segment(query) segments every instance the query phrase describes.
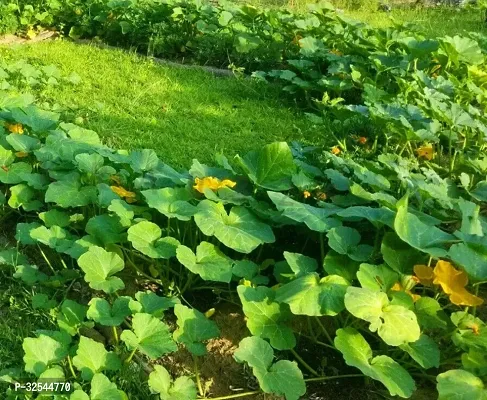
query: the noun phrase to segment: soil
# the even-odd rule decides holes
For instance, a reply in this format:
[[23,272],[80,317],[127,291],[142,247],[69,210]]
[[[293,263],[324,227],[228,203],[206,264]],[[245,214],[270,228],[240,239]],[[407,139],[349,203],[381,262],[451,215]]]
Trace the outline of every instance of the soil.
[[0,37],[0,45],[10,45],[30,43],[34,43],[58,37],[58,33],[54,31],[50,31],[46,30],[41,32],[31,39],[26,38],[15,35],[9,34]]

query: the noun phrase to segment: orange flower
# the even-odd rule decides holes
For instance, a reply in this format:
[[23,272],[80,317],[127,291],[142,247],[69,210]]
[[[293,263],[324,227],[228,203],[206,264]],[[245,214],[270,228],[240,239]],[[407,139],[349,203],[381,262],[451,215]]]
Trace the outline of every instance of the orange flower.
[[449,296],[451,303],[464,306],[477,306],[483,304],[483,300],[480,298],[468,292],[465,287],[468,283],[468,277],[466,272],[455,269],[451,263],[443,260],[439,260],[434,269],[434,273],[435,277],[433,283],[441,286],[444,292]]
[[427,159],[428,160],[432,160],[432,159],[434,155],[433,147],[430,145],[426,146],[424,146],[417,149],[416,152],[418,156],[418,157]]
[[12,124],[6,123],[5,125],[8,131],[15,134],[20,134],[20,135],[24,133],[23,125],[20,123],[16,123]]
[[205,189],[209,189],[215,191],[222,188],[227,187],[232,188],[236,186],[236,182],[227,179],[221,180],[217,178],[213,177],[206,177],[201,179],[199,178],[195,178],[195,184],[192,188],[203,194]]
[[124,188],[120,186],[110,186],[111,190],[115,193],[121,197],[126,199],[127,202],[132,203],[136,201],[136,194],[133,192],[128,191]]
[[332,154],[337,155],[339,155],[341,152],[340,148],[338,146],[334,146],[331,150]]
[[28,157],[29,153],[25,152],[17,152],[16,151],[15,156],[19,158],[23,158]]
[[414,268],[414,272],[421,283],[426,286],[431,286],[435,277],[433,268],[425,265],[415,265]]
[[368,139],[367,138],[362,136],[362,138],[361,136],[358,140],[359,143],[363,145],[366,144]]
[[303,197],[306,199],[310,197],[311,195],[312,194],[308,191],[306,189],[303,193]]

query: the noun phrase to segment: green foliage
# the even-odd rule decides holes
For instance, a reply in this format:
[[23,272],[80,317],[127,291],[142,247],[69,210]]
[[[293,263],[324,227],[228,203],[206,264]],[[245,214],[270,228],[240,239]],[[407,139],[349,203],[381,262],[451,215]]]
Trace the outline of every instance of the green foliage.
[[[31,98],[0,91],[0,172],[2,217],[17,225],[15,238],[37,264],[11,250],[0,254],[2,266],[35,293],[31,303],[36,312],[45,312],[60,330],[41,330],[23,340],[25,372],[43,380],[52,375],[78,383],[71,399],[124,399],[119,376],[144,358],[155,361],[183,345],[194,357],[195,384],[187,377],[173,377],[159,365],[142,384],[163,399],[185,399],[205,396],[198,370],[198,357],[207,355],[206,343],[221,335],[217,323],[198,309],[222,299],[241,304],[251,336],[242,340],[234,358],[249,365],[262,391],[295,400],[306,394],[306,380],[297,363],[283,358],[293,357],[318,380],[338,379],[325,364],[312,359],[312,367],[299,354],[304,338],[311,341],[319,361],[326,355],[318,349],[340,352],[334,371],[346,370],[345,364],[382,384],[391,396],[412,397],[416,386],[437,375],[439,398],[485,398],[486,325],[480,317],[487,269],[485,194],[487,121],[485,115],[485,40],[479,35],[446,37],[431,40],[400,25],[385,31],[347,22],[325,4],[313,5],[305,15],[228,5],[200,5],[195,2],[90,2],[67,5],[51,19],[74,37],[99,35],[111,42],[120,36],[122,44],[141,44],[151,36],[154,52],[184,46],[193,60],[201,60],[204,46],[219,42],[214,58],[235,56],[248,66],[267,69],[255,77],[281,81],[297,101],[320,98],[314,105],[324,115],[309,115],[332,134],[337,146],[330,150],[276,142],[231,160],[218,153],[215,166],[194,161],[189,171],[177,171],[162,162],[152,149],[117,151],[103,145],[96,133],[64,122],[59,114],[36,106]],[[23,64],[19,72],[31,85],[45,74],[61,79],[52,68],[36,69]],[[110,340],[99,339],[104,326],[109,327]],[[180,303],[194,301],[196,309]]]

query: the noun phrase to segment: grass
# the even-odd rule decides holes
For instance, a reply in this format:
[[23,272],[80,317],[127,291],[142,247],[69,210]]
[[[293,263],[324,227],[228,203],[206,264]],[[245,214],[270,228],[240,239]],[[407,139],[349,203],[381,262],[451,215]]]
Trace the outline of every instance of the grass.
[[[344,14],[354,19],[368,23],[375,27],[389,27],[393,25],[393,20],[400,23],[413,23],[429,37],[435,37],[447,35],[458,35],[470,31],[487,33],[487,24],[484,16],[480,11],[470,8],[447,7],[427,8],[408,6],[393,6],[391,13],[377,10],[378,0],[336,0],[332,1],[338,8],[342,9]],[[308,5],[317,2],[313,0],[250,0],[253,5],[262,7],[277,8],[285,7],[299,11],[305,11]],[[388,2],[394,4],[394,0]],[[244,4],[247,0],[242,0]]]
[[389,13],[379,11],[375,12],[365,11],[347,11],[346,13],[353,18],[370,24],[375,27],[388,27],[393,25],[393,21],[400,23],[408,23],[416,25],[427,37],[438,37],[448,35],[452,36],[456,35],[460,35],[466,32],[480,32],[487,33],[487,25],[484,18],[479,11],[465,9],[443,7],[445,8],[426,8],[394,9]]
[[197,157],[201,162],[210,162],[215,151],[222,150],[229,156],[247,151],[277,140],[288,141],[293,140],[308,141],[317,140],[317,131],[305,117],[280,101],[278,88],[248,80],[216,77],[204,71],[163,66],[152,61],[123,51],[76,44],[66,41],[53,41],[28,46],[24,45],[0,49],[0,55],[12,59],[25,59],[34,64],[55,64],[66,76],[74,71],[82,77],[82,83],[76,87],[65,85],[50,87],[38,95],[51,104],[56,103],[69,110],[71,115],[83,118],[84,126],[99,133],[108,145],[118,148],[153,148],[164,161],[173,166],[189,167],[193,158]]

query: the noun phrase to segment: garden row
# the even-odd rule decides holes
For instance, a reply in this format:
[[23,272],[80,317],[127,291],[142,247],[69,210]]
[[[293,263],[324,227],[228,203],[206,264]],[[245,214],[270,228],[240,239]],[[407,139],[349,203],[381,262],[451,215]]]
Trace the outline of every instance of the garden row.
[[[183,347],[194,355],[193,375],[172,377],[164,366],[155,365],[146,383],[162,400],[204,398],[206,393],[199,377],[199,358],[207,353],[205,341],[219,336],[219,328],[200,304],[184,305],[184,294],[198,290],[238,296],[250,335],[241,341],[235,354],[235,362],[248,364],[263,392],[283,395],[288,400],[296,400],[306,393],[306,383],[359,376],[354,370],[383,384],[391,396],[411,397],[418,386],[436,381],[440,399],[483,399],[486,394],[487,325],[481,320],[487,278],[486,159],[458,154],[455,140],[445,153],[423,146],[413,158],[385,151],[375,160],[367,158],[367,149],[353,155],[337,146],[331,152],[277,142],[233,160],[216,154],[214,167],[195,162],[188,171],[177,171],[162,162],[152,150],[116,151],[103,145],[95,132],[61,121],[58,114],[38,108],[31,97],[0,90],[0,118],[4,121],[0,141],[2,227],[15,226],[17,245],[0,253],[1,263],[34,291],[33,306],[55,315],[58,331],[39,328],[34,337],[24,338],[24,373],[14,369],[1,372],[2,380],[15,382],[30,377],[45,385],[47,399],[54,380],[70,382],[76,391],[55,398],[75,400],[125,399],[117,386],[118,372],[132,363],[158,359]],[[306,361],[300,354],[304,341],[322,350],[317,359],[336,353],[344,362],[334,365],[335,373],[318,361]],[[3,68],[5,83],[30,68],[25,65]],[[112,329],[112,339],[103,345],[92,332],[105,327]],[[485,144],[472,127],[463,131],[480,150]],[[75,282],[84,284],[88,298],[76,297],[70,290]],[[40,85],[56,72],[46,67],[38,75]],[[157,284],[157,292],[140,290],[146,283]],[[368,147],[367,140],[356,145]]]
[[[206,353],[205,341],[218,336],[218,326],[207,316],[183,303],[185,293],[202,290],[240,301],[250,335],[240,343],[234,360],[249,365],[263,392],[284,395],[287,400],[296,400],[306,392],[305,383],[346,377],[355,371],[382,383],[392,396],[411,397],[417,386],[436,382],[441,399],[483,399],[486,395],[487,330],[483,308],[487,270],[487,177],[485,97],[487,92],[487,71],[483,70],[487,40],[481,35],[427,39],[403,26],[380,30],[345,20],[326,5],[314,5],[308,14],[192,2],[112,1],[73,2],[51,1],[34,10],[47,12],[44,25],[55,25],[74,36],[99,37],[111,43],[177,57],[186,53],[191,60],[219,65],[230,60],[261,78],[285,82],[284,89],[300,103],[315,109],[309,116],[337,141],[331,150],[276,143],[231,160],[218,153],[212,167],[195,161],[188,171],[177,171],[162,162],[152,150],[117,151],[102,145],[96,133],[61,121],[57,114],[37,108],[30,97],[0,90],[0,117],[5,125],[0,142],[0,179],[3,191],[3,225],[16,225],[16,241],[39,261],[36,266],[14,248],[0,254],[15,276],[36,289],[36,306],[55,313],[59,331],[42,331],[24,341],[25,372],[40,379],[65,379],[79,386],[69,399],[100,399],[108,391],[115,399],[124,397],[115,386],[119,370],[143,357],[154,360],[183,346],[194,355],[193,376],[172,378],[163,367],[156,367],[147,384],[162,399],[194,399],[205,395],[199,376],[199,358]],[[344,362],[335,371],[301,355],[303,339],[322,351],[319,360],[335,352]],[[34,73],[29,66],[3,67],[5,87]],[[113,340],[105,346],[86,336],[86,329],[112,326]],[[90,288],[90,300],[72,298],[69,292],[72,282],[82,282]],[[158,293],[131,292],[133,282],[157,284]],[[53,78],[71,84],[45,67],[35,78],[40,84]],[[65,291],[63,300],[56,295],[58,287]]]

